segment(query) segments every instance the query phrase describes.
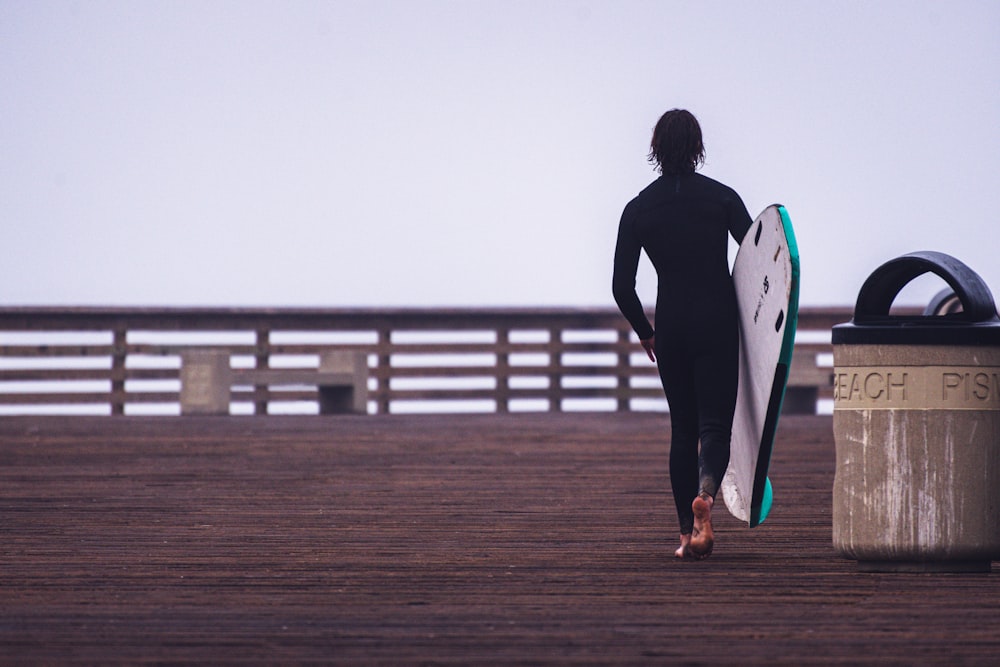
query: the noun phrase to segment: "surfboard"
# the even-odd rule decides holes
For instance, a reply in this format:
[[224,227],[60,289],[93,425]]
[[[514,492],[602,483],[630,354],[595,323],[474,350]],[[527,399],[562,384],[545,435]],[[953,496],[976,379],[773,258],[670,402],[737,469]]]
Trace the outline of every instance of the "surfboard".
[[740,324],[740,350],[739,381],[732,435],[730,461],[722,485],[723,498],[731,514],[751,527],[759,525],[767,516],[772,505],[773,491],[767,475],[779,416],[787,383],[798,317],[799,271],[798,250],[790,218],[783,206],[776,204],[766,208],[756,219],[739,247],[733,267],[733,279],[736,290]]

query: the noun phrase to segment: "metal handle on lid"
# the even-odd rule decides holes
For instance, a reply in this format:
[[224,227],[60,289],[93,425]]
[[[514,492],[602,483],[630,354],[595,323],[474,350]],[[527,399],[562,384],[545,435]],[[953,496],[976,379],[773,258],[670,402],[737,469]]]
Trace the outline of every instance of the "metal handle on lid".
[[997,309],[992,294],[980,276],[962,262],[946,254],[934,251],[921,251],[908,254],[887,262],[875,270],[864,283],[858,295],[853,322],[857,324],[885,321],[895,298],[903,287],[918,276],[931,272],[945,280],[962,303],[963,312],[949,317],[952,321],[957,320],[970,323],[998,321]]

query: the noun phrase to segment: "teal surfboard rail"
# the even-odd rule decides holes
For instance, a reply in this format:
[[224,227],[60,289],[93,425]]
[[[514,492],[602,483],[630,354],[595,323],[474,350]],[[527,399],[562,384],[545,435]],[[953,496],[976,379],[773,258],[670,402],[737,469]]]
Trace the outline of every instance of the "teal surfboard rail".
[[783,206],[779,206],[779,211],[785,236],[788,244],[792,273],[791,288],[788,311],[788,319],[785,330],[779,359],[790,367],[797,327],[799,297],[799,286],[800,274],[799,253],[796,239],[788,212]]
[[[765,461],[758,460],[758,469],[762,462],[766,470],[769,466],[773,440],[783,403],[792,358],[797,327],[799,299],[800,265],[798,247],[790,217],[784,206],[778,205],[778,209],[789,252],[791,268],[791,282],[788,308],[785,327],[775,380],[775,386],[780,388],[776,402],[772,402],[768,409],[776,411],[771,423],[773,427],[769,436],[771,441],[767,443],[768,456]],[[763,487],[759,494],[759,506],[751,506],[750,526],[753,527],[763,522],[769,514],[773,501],[773,489],[769,478],[765,474]],[[755,489],[754,497],[758,496]]]

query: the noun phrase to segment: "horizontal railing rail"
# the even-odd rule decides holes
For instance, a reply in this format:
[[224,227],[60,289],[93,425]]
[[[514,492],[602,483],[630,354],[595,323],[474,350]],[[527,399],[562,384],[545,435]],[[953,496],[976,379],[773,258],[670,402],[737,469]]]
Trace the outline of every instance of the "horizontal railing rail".
[[[655,367],[646,358],[624,318],[612,308],[376,309],[231,308],[96,308],[0,307],[0,413],[179,414],[180,356],[185,349],[209,347],[229,352],[233,368],[316,369],[320,355],[334,348],[365,352],[369,368],[369,413],[487,411],[666,410]],[[787,402],[795,411],[816,412],[817,402],[832,398],[832,352],[829,328],[852,317],[851,308],[802,308]],[[234,386],[232,396],[233,413],[316,412],[317,389],[306,385],[298,387]]]

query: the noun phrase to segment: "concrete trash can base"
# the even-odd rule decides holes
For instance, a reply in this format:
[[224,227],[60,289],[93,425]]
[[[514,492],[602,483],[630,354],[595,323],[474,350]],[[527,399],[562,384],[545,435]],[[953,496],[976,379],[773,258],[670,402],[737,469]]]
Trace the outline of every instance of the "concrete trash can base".
[[[852,322],[834,327],[834,424],[837,464],[833,495],[833,544],[839,554],[857,560],[862,571],[952,572],[989,571],[993,560],[1000,560],[1000,322],[991,293],[977,274],[956,259],[937,252],[919,252],[887,262],[870,276],[860,291]],[[932,316],[902,317],[888,315],[893,299],[910,280],[929,271],[943,278],[961,302],[961,312]]]

